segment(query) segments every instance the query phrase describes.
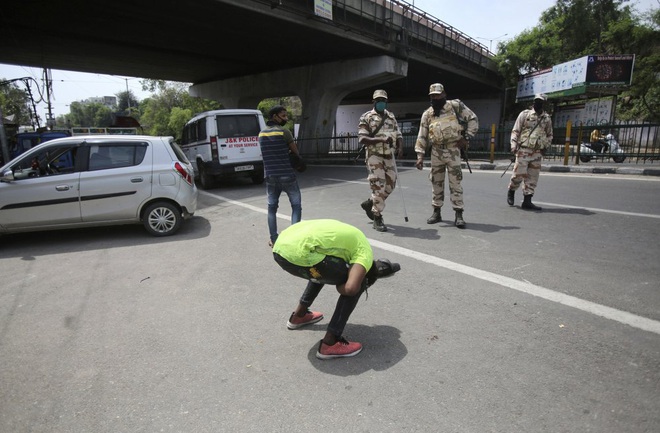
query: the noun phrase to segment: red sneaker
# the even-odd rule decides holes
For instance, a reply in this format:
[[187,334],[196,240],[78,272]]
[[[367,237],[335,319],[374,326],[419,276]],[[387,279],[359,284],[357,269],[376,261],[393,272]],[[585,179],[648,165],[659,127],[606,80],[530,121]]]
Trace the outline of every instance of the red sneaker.
[[334,345],[327,345],[321,340],[316,356],[318,359],[329,359],[343,357],[349,357],[357,355],[362,349],[361,343],[357,342],[350,342],[341,336]]
[[299,317],[292,313],[287,323],[287,328],[291,330],[297,329],[304,326],[318,322],[324,318],[323,313],[308,310],[304,316]]

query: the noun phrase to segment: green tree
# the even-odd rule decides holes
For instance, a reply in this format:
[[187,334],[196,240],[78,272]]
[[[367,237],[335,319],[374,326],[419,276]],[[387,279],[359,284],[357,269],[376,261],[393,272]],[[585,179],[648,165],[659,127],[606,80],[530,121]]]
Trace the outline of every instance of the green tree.
[[648,14],[645,25],[633,25],[629,22],[614,23],[603,37],[604,44],[611,46],[624,45],[619,49],[624,50],[626,45],[630,47],[628,51],[636,54],[632,86],[624,91],[618,101],[617,112],[619,118],[625,120],[643,119],[656,122],[660,122],[660,54],[660,9],[655,9]]
[[118,101],[118,111],[122,112],[139,120],[139,102],[135,96],[131,90],[120,92],[115,95]]
[[33,117],[32,110],[30,106],[31,101],[26,91],[21,88],[17,82],[9,82],[0,78],[0,83],[4,83],[0,87],[0,107],[5,118],[13,116],[14,120],[17,125],[28,125],[37,126],[36,121]]
[[[141,118],[141,123],[146,133],[154,135],[174,136],[177,140],[181,139],[181,134],[184,124],[197,113],[210,110],[222,108],[221,104],[216,101],[193,97],[189,95],[186,83],[167,82],[160,80],[144,80],[143,86],[146,90],[157,91],[151,97],[146,99],[140,104]],[[145,82],[151,83],[149,87],[145,87]]]
[[70,106],[70,112],[67,118],[70,122],[70,126],[91,127],[108,127],[112,125],[113,121],[113,114],[111,109],[99,103],[89,103],[73,102]]

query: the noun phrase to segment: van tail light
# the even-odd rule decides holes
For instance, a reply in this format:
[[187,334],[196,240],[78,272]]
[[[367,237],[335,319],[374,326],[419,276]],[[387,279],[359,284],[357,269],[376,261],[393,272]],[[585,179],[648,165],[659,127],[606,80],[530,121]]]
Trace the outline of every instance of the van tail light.
[[174,169],[188,184],[192,185],[193,183],[193,178],[191,173],[187,170],[185,166],[184,166],[178,162],[174,162]]
[[212,136],[211,138],[210,136],[210,143],[212,158],[214,160],[218,160],[219,156],[218,155],[218,149],[217,138],[216,136]]

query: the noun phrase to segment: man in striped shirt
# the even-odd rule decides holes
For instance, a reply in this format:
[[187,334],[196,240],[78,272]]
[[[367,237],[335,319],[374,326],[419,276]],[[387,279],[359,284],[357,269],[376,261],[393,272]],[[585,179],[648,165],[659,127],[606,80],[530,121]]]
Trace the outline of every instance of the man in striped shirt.
[[270,237],[269,246],[273,245],[278,237],[277,224],[277,211],[279,204],[279,199],[282,192],[287,194],[292,210],[291,225],[300,221],[302,212],[301,203],[301,194],[296,175],[289,158],[289,152],[299,155],[297,147],[290,131],[284,127],[288,121],[288,114],[286,108],[280,105],[276,105],[268,111],[267,127],[259,133],[259,140],[264,166],[264,175],[267,188],[268,212],[268,225]]

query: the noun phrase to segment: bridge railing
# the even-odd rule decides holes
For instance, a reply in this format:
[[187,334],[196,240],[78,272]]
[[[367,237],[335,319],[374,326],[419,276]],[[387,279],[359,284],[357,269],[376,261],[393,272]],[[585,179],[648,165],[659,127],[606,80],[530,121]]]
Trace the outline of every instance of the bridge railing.
[[403,0],[335,0],[335,6],[338,12],[332,16],[336,25],[344,26],[357,33],[394,44],[403,53],[414,51],[428,58],[435,57],[446,59],[448,52],[454,60],[471,67],[477,66],[491,70],[495,68],[492,58],[492,54],[484,45],[443,21]]
[[[627,163],[652,163],[660,160],[660,124],[642,123],[619,123],[610,125],[599,125],[599,130],[613,133],[624,150]],[[307,139],[298,139],[297,144],[305,158],[321,161],[330,161],[352,163],[357,159],[363,160],[364,154],[356,134],[345,134],[337,137],[322,137]],[[470,159],[485,161],[510,158],[510,147],[511,127],[492,127],[480,129],[470,142],[469,155]],[[566,149],[566,126],[554,128],[554,138],[552,147],[546,152],[545,159],[559,161],[568,158],[568,162],[579,164],[577,157],[578,147],[582,141],[588,141],[593,126],[579,126],[571,129],[569,140],[568,153]],[[416,159],[414,147],[418,132],[403,133],[403,160],[412,161]],[[321,144],[330,141],[330,151],[322,151]],[[594,161],[607,161],[608,157],[594,158]]]

